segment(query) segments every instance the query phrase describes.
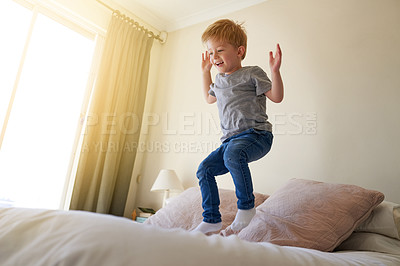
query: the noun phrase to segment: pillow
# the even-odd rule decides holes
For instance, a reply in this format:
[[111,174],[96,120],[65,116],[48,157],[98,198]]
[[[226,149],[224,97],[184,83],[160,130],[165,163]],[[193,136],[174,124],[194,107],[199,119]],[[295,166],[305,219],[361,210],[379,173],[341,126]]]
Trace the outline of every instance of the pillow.
[[383,201],[384,196],[381,192],[365,189],[354,185],[332,184],[308,180],[292,179],[274,193],[262,204],[258,208],[255,216],[247,227],[238,233],[238,237],[244,240],[256,242],[269,242],[280,245],[301,247],[326,251],[331,251],[349,236],[360,223],[365,220],[376,206]]
[[400,255],[400,241],[383,235],[373,233],[361,232],[355,232],[347,239],[340,244],[334,251],[343,251],[347,250],[358,251],[369,251],[385,253],[394,254]]
[[392,202],[384,201],[376,207],[368,218],[355,229],[356,232],[360,231],[361,232],[370,232],[384,235],[390,237],[395,238],[400,240],[400,205]]
[[[203,211],[202,206],[202,199],[199,187],[193,187],[186,190],[177,196],[171,199],[169,203],[145,221],[145,224],[155,225],[164,228],[180,228],[188,230],[194,230],[203,219],[202,214]],[[231,190],[219,189],[220,203],[220,209],[222,221],[222,229],[224,229],[233,222],[237,211],[237,199],[234,191]],[[259,193],[254,193],[255,199],[255,205],[258,206],[266,200],[269,196]]]

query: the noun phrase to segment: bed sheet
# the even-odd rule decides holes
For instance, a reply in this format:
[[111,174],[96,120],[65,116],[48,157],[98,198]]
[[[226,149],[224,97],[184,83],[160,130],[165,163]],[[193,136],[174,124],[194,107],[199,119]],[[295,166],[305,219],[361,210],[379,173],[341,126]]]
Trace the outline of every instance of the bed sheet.
[[167,230],[148,225],[136,223],[128,219],[107,215],[78,211],[67,211],[32,209],[16,208],[0,208],[0,265],[72,265],[76,266],[105,265],[194,265],[219,265],[308,265],[400,265],[400,255],[371,252],[336,252],[330,253],[301,248],[280,246],[268,243],[253,243],[241,240],[235,236],[223,237],[218,235],[206,236],[200,233],[190,232],[180,229]]

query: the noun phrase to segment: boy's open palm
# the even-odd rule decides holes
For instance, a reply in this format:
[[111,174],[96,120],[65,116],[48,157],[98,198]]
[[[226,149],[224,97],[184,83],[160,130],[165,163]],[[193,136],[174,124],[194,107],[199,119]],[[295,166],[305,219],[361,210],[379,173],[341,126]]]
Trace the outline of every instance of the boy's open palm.
[[281,64],[282,53],[280,47],[278,43],[277,45],[275,55],[276,56],[274,56],[272,51],[269,52],[269,61],[270,67],[272,72],[278,72],[280,68]]
[[212,67],[212,62],[211,64],[209,53],[207,51],[204,53],[202,53],[202,62],[201,67],[203,72],[206,71],[210,71]]

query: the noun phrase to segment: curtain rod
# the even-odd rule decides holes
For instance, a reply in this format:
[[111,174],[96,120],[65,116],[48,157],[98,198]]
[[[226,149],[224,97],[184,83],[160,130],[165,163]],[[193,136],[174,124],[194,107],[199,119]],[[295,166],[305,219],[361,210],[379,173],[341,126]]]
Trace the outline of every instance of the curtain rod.
[[[161,34],[155,35],[153,32],[142,26],[139,26],[144,29],[145,29],[145,31],[149,32],[151,36],[157,40],[162,44],[164,44],[166,41],[167,37],[167,33],[162,31],[162,32],[159,33]],[[99,3],[108,9],[113,12],[115,12],[117,11],[102,1],[100,0],[95,0]],[[161,35],[163,32],[165,36],[165,38],[162,38]]]

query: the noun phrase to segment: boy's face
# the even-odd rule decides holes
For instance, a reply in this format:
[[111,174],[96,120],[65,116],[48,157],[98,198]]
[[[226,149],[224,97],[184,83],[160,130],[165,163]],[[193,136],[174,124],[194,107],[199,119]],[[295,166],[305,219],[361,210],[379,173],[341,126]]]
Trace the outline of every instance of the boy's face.
[[208,52],[210,56],[210,60],[213,65],[218,69],[219,73],[231,74],[242,67],[241,64],[243,54],[245,48],[242,46],[236,47],[226,42],[222,41],[218,41],[211,39],[207,41]]

